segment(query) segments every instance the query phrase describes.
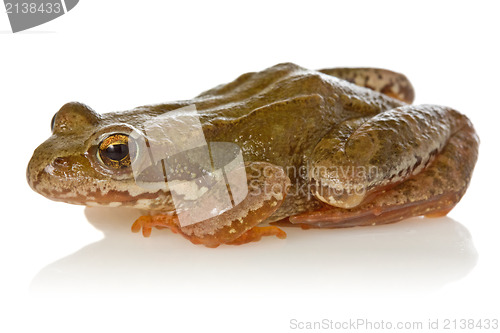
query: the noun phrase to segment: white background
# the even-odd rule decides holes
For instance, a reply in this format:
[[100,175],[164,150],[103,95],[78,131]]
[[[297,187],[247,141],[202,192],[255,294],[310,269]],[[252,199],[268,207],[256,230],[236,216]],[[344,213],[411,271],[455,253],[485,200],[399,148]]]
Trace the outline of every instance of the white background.
[[[346,320],[362,318],[375,322],[422,321],[426,329],[429,320],[499,318],[499,273],[500,227],[498,215],[498,170],[499,78],[499,6],[494,2],[383,1],[223,2],[111,1],[82,0],[73,10],[58,19],[22,33],[12,34],[6,14],[0,12],[0,107],[3,128],[1,145],[2,213],[0,236],[0,332],[136,331],[159,332],[185,331],[292,332],[290,321]],[[25,169],[34,148],[50,135],[50,118],[64,103],[74,100],[86,103],[99,112],[123,110],[142,105],[189,98],[211,87],[230,80],[247,71],[257,71],[287,60],[308,68],[344,66],[367,66],[388,68],[405,73],[416,87],[416,102],[451,105],[471,118],[481,138],[480,158],[468,193],[447,218],[428,220],[417,218],[394,225],[338,230],[289,230],[287,240],[269,239],[239,247],[202,248],[166,231],[155,231],[149,240],[128,231],[137,213],[123,210],[108,211],[52,202],[31,191],[25,180]]]

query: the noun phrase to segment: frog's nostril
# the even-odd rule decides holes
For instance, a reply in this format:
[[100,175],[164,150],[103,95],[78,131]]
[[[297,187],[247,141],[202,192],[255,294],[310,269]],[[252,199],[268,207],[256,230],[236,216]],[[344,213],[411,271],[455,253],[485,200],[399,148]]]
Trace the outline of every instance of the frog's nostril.
[[63,167],[67,167],[68,165],[67,160],[61,157],[57,157],[52,163],[54,167],[59,167],[59,168]]

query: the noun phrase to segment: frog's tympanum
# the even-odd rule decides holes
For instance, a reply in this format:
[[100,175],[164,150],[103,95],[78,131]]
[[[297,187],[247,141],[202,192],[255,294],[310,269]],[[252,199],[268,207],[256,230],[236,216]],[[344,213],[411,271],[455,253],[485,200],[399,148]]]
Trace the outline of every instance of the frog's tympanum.
[[[64,105],[52,119],[52,135],[36,149],[27,169],[27,179],[32,189],[50,199],[75,204],[112,207],[135,207],[146,212],[131,227],[149,237],[152,227],[168,228],[195,243],[213,247],[223,244],[243,244],[271,234],[283,239],[287,235],[279,227],[328,228],[377,225],[394,222],[415,216],[433,217],[446,215],[459,201],[467,189],[477,158],[479,140],[469,119],[452,108],[435,105],[412,105],[414,94],[412,86],[405,76],[388,70],[368,68],[338,68],[319,70],[308,70],[293,64],[285,63],[257,72],[243,74],[232,82],[215,87],[192,99],[157,105],[138,107],[129,111],[98,114],[86,105],[74,102]],[[195,223],[182,225],[179,216],[186,213],[175,201],[169,176],[154,180],[164,186],[145,186],[138,181],[132,166],[138,155],[159,137],[150,137],[144,125],[161,127],[168,118],[179,142],[194,142],[193,136],[182,116],[183,107],[195,106],[199,131],[209,147],[213,143],[230,143],[239,147],[243,167],[244,183],[248,188],[239,200],[230,199],[234,205]],[[180,171],[200,168],[190,154],[175,153],[182,157],[154,162],[156,167],[178,169],[176,184],[185,200],[213,195],[204,184],[192,180],[194,174]],[[145,145],[137,145],[131,133],[143,133]],[[210,212],[209,197],[204,199],[205,211]],[[223,178],[230,184],[232,175],[228,172]],[[229,185],[223,189],[231,195]],[[203,170],[209,176],[214,170]]]

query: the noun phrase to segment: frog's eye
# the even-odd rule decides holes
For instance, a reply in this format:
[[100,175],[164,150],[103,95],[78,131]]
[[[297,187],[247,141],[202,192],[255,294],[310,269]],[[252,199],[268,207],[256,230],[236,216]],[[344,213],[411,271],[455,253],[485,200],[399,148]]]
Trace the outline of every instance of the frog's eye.
[[129,167],[131,163],[131,160],[129,154],[128,141],[129,143],[128,135],[124,134],[113,134],[104,139],[99,145],[98,150],[98,155],[101,162],[108,167],[115,169],[119,169]]
[[55,125],[55,121],[57,113],[52,117],[51,124],[51,132],[55,131],[54,130]]

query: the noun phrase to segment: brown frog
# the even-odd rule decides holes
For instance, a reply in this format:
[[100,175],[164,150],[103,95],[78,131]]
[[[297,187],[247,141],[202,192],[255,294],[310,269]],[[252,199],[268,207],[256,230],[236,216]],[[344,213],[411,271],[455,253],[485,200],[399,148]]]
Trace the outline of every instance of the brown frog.
[[[308,70],[290,63],[283,63],[261,71],[243,74],[232,82],[215,87],[190,100],[140,107],[129,111],[98,114],[86,105],[74,102],[64,105],[52,119],[52,136],[36,149],[27,169],[27,181],[35,191],[52,200],[91,206],[134,207],[149,212],[133,223],[132,230],[149,236],[152,227],[169,228],[195,243],[213,247],[223,244],[243,244],[270,235],[286,237],[280,226],[327,228],[384,224],[419,215],[445,216],[459,201],[467,189],[477,157],[479,140],[470,121],[463,115],[448,107],[432,105],[411,105],[414,97],[413,88],[405,76],[388,70],[368,68],[338,68],[319,70]],[[210,202],[217,206],[216,195],[208,189],[207,184],[194,181],[195,175],[212,176],[223,167],[209,163],[203,168],[197,159],[178,151],[176,156],[150,162],[165,176],[149,176],[150,187],[139,181],[133,167],[139,156],[148,156],[154,144],[164,147],[177,142],[192,143],[201,138],[207,143],[192,149],[210,153],[212,143],[230,143],[238,149],[231,156],[242,156],[240,166],[218,174],[227,184],[217,191],[230,195],[230,209],[222,209],[195,223],[183,224],[179,217],[190,212],[176,203],[172,188],[185,201],[202,198],[204,211],[210,211]],[[229,178],[232,174],[245,176],[244,196],[237,200]],[[177,132],[170,140],[151,135],[154,131],[165,132],[165,127]],[[266,221],[273,225],[258,226]],[[167,174],[170,167],[176,172]]]

